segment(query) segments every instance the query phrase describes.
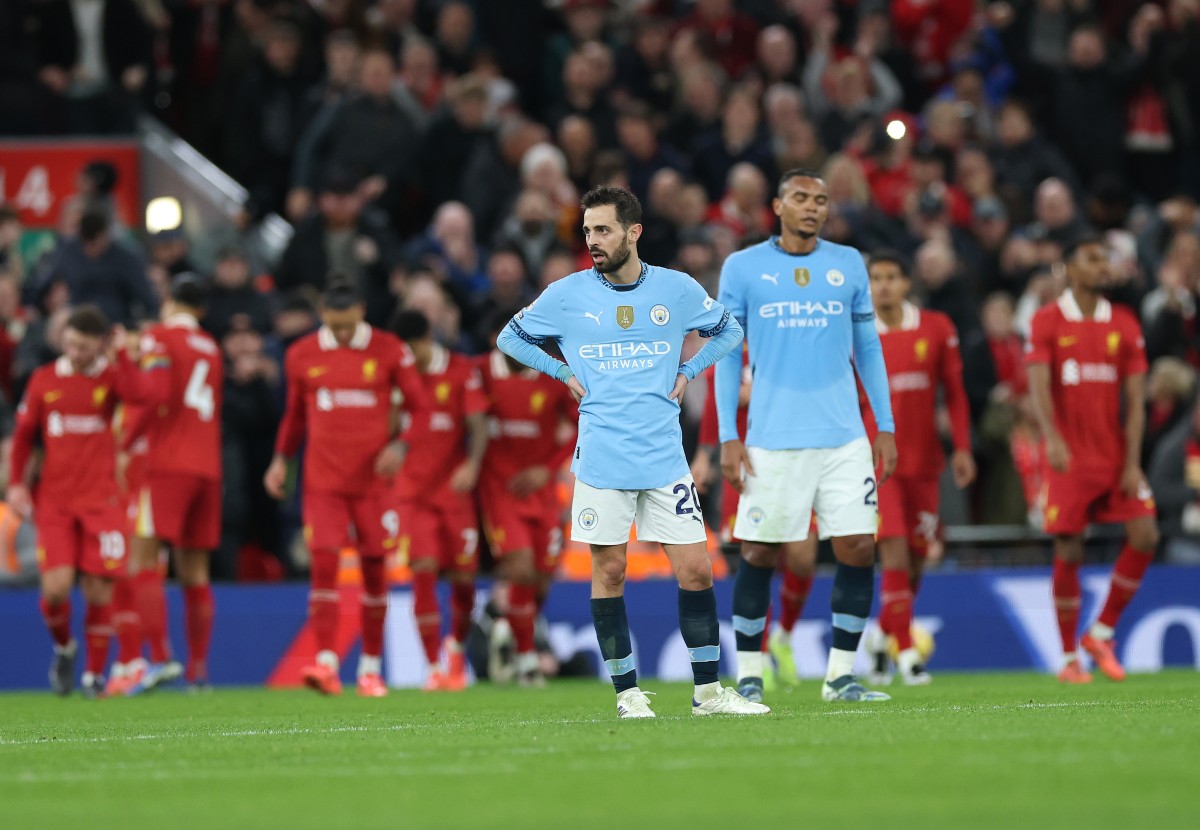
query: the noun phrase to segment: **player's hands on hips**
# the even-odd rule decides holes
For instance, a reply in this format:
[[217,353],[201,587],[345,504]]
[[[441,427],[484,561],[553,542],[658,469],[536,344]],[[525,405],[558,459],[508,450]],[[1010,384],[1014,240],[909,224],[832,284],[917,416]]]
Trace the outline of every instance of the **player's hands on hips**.
[[951,470],[956,487],[963,489],[970,485],[976,478],[977,470],[972,454],[965,450],[956,450],[951,457]]
[[1143,472],[1139,466],[1135,465],[1131,466],[1126,466],[1123,471],[1120,483],[1120,489],[1125,495],[1131,498],[1138,498],[1139,492],[1149,488]]
[[1057,433],[1052,433],[1046,436],[1047,459],[1052,469],[1061,473],[1067,473],[1072,456],[1063,437]]
[[523,470],[511,478],[507,486],[508,490],[520,498],[525,498],[548,484],[551,478],[551,470],[544,465],[536,465]]
[[721,447],[720,462],[721,472],[724,477],[738,493],[742,493],[744,489],[744,477],[755,475],[746,447],[741,440],[730,440],[722,443]]
[[873,448],[873,460],[877,481],[881,485],[891,477],[895,470],[897,462],[897,451],[894,434],[889,432],[880,432],[876,437]]
[[20,516],[27,518],[32,515],[32,502],[30,490],[25,484],[10,484],[7,490],[7,501],[10,507]]
[[284,495],[284,488],[287,476],[287,460],[280,456],[275,456],[264,475],[264,488],[271,497],[277,499],[282,499]]
[[375,467],[375,472],[377,476],[390,479],[396,475],[403,466],[407,453],[407,445],[402,441],[393,441],[386,445],[376,458]]
[[575,376],[573,376],[566,381],[566,384],[572,393],[576,401],[579,403],[586,394],[586,390]]
[[681,400],[684,392],[689,382],[686,376],[679,372],[676,377],[673,389],[668,396],[669,400]]
[[467,493],[473,490],[478,480],[480,470],[478,462],[467,460],[462,463],[452,472],[449,483],[450,488],[457,493]]

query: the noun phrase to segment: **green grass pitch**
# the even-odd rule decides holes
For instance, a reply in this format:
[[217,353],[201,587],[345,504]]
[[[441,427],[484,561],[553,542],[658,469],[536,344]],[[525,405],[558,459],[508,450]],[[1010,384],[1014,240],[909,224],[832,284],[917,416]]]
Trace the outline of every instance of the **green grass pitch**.
[[195,698],[169,691],[138,699],[94,702],[36,694],[0,695],[0,826],[12,830],[67,827],[272,828],[638,828],[881,827],[950,828],[1161,828],[1200,827],[1200,674],[1176,671],[1081,687],[1060,687],[1051,677],[1023,674],[941,676],[928,688],[895,688],[892,703],[856,706],[821,703],[815,681],[771,697],[776,712],[762,718],[692,718],[689,687],[652,682],[657,721],[619,722],[610,687],[595,681],[557,682],[541,692],[483,686],[455,695],[396,692],[385,700],[321,699],[309,693],[238,689]]

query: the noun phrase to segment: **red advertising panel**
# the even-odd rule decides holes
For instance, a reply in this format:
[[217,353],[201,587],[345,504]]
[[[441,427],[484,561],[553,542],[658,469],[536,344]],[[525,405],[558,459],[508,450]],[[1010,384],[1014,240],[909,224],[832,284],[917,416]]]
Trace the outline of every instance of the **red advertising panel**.
[[0,141],[0,203],[10,203],[19,210],[22,222],[27,228],[51,228],[57,224],[63,203],[78,192],[78,175],[88,163],[99,161],[111,163],[116,171],[117,179],[113,195],[117,221],[129,227],[140,227],[142,223],[140,194],[138,145],[132,141],[84,140],[42,140],[38,141]]

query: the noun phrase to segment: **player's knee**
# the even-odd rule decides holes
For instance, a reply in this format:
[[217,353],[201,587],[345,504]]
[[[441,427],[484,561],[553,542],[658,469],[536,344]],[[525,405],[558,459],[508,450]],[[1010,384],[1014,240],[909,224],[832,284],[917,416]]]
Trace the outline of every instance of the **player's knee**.
[[1083,548],[1082,537],[1060,535],[1055,537],[1054,552],[1054,557],[1059,560],[1070,563],[1082,562],[1083,556]]
[[707,560],[698,561],[685,563],[678,567],[676,574],[679,586],[684,590],[693,591],[705,590],[713,586],[713,580],[711,563]]
[[743,560],[756,567],[763,568],[774,568],[778,566],[781,554],[781,549],[779,545],[770,545],[759,543],[747,543],[743,545],[742,556]]
[[855,567],[869,567],[874,565],[875,545],[873,537],[866,535],[857,535],[859,536],[846,537],[836,540],[834,544],[834,552],[838,561],[844,564]]
[[1129,544],[1134,550],[1147,555],[1153,555],[1157,549],[1160,540],[1160,536],[1157,526],[1151,522],[1147,522],[1131,529],[1128,538]]
[[625,582],[626,562],[624,557],[606,557],[601,560],[594,560],[593,567],[593,575],[606,589],[613,590],[622,588]]

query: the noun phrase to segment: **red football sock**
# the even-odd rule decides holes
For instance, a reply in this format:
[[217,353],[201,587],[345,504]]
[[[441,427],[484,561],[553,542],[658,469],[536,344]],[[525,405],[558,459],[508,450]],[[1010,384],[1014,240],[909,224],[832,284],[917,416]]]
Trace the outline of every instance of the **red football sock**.
[[902,651],[912,647],[911,628],[913,612],[913,597],[910,585],[909,573],[907,569],[884,569],[882,576],[879,622],[881,629],[896,638],[898,649]]
[[1077,647],[1077,632],[1081,601],[1081,589],[1079,577],[1080,562],[1069,562],[1055,558],[1053,566],[1053,594],[1064,654],[1074,654]]
[[509,593],[509,609],[507,618],[511,626],[518,654],[532,653],[535,649],[535,642],[536,590],[533,585],[512,583]]
[[85,613],[85,628],[86,656],[85,671],[98,675],[103,674],[107,660],[113,632],[111,604],[97,605],[88,604]]
[[381,657],[388,600],[386,585],[385,560],[381,557],[361,559],[363,590],[361,601],[362,650],[364,655],[372,657]]
[[1098,619],[1100,623],[1111,628],[1115,628],[1122,613],[1138,590],[1142,579],[1154,556],[1153,552],[1144,552],[1136,550],[1129,545],[1125,544],[1113,569],[1109,594]]
[[790,634],[802,612],[810,591],[812,583],[812,576],[799,576],[785,570],[780,591],[780,625],[783,631]]
[[57,604],[51,605],[45,598],[41,598],[40,603],[41,613],[54,643],[59,646],[66,646],[71,640],[70,624],[71,620],[71,605],[69,599]]
[[455,641],[461,645],[466,643],[473,622],[472,617],[475,600],[475,586],[473,581],[466,583],[452,583],[451,611],[451,632]]
[[412,576],[414,615],[429,666],[437,665],[440,651],[441,617],[436,589],[437,575],[432,571],[415,570]]
[[129,663],[141,657],[142,634],[140,620],[135,604],[133,579],[117,579],[114,585],[112,608],[112,622],[118,642],[117,662],[123,664]]
[[208,679],[208,659],[214,612],[214,604],[211,585],[184,586],[185,629],[189,647],[186,677],[191,682]]
[[172,653],[170,646],[166,620],[166,605],[163,576],[156,567],[138,572],[132,579],[134,606],[141,620],[142,635],[148,647],[151,661],[155,663],[162,663],[171,659]]
[[310,574],[309,617],[318,651],[336,651],[340,609],[340,597],[337,590],[337,580],[340,563],[340,553],[335,550],[314,550],[312,554]]

